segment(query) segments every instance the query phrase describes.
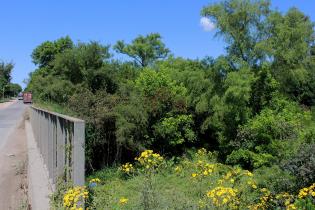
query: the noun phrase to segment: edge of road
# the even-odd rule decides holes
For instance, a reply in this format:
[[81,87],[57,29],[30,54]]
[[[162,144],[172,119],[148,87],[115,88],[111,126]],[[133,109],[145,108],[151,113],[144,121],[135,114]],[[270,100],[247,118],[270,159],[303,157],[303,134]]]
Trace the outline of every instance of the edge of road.
[[52,188],[49,181],[47,169],[46,171],[43,160],[41,156],[35,140],[33,134],[31,125],[29,121],[25,119],[25,129],[27,137],[28,162],[28,185],[29,203],[31,204],[32,210],[49,210],[50,208],[49,202],[50,202],[49,196],[52,194]]
[[0,109],[3,109],[17,102],[19,100],[15,99],[14,100],[10,100],[9,102],[0,103]]

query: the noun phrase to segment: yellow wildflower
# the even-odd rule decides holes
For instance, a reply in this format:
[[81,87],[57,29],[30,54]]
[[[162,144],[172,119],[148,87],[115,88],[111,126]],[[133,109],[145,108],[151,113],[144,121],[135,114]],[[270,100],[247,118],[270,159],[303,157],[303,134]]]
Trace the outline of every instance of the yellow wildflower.
[[191,176],[194,178],[198,176],[198,174],[194,173],[193,172]]
[[226,187],[217,187],[207,192],[207,197],[211,199],[213,205],[217,207],[221,207],[225,205],[227,205],[231,208],[236,208],[239,202],[236,196],[237,196],[237,190],[232,188]]
[[127,203],[129,199],[128,199],[124,197],[122,197],[121,199],[120,197],[119,204],[123,205],[127,204]]

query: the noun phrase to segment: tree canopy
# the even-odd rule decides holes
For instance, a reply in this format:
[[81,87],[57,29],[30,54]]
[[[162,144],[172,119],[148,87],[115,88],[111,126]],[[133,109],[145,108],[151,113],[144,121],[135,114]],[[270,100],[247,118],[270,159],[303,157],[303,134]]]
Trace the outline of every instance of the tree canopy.
[[136,63],[143,67],[145,67],[151,64],[155,61],[159,59],[163,59],[167,57],[170,52],[165,46],[161,39],[162,39],[161,35],[157,33],[152,33],[145,36],[141,35],[134,39],[131,44],[127,44],[126,45],[124,41],[118,41],[114,48],[117,52],[128,55],[129,56],[134,59]]
[[3,61],[1,61],[0,64],[0,87],[1,97],[5,97],[8,96],[13,97],[18,95],[22,90],[21,86],[18,84],[13,84],[11,83],[12,75],[12,71],[14,67],[14,65],[12,62],[8,63],[6,63]]

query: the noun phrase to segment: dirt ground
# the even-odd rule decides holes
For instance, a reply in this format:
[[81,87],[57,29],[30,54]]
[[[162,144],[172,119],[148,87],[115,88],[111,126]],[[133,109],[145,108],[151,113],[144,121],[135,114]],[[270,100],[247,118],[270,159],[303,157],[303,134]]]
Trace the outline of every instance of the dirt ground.
[[6,144],[0,151],[0,210],[15,210],[30,209],[28,205],[27,194],[27,147],[26,136],[25,131],[24,120],[19,123],[19,124],[12,133],[9,139]]

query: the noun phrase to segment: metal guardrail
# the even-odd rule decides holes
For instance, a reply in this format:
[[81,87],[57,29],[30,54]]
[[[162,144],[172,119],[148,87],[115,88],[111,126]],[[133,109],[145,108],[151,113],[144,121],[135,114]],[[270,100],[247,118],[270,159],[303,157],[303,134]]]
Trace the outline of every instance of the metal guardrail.
[[32,106],[30,108],[30,120],[32,127],[35,140],[42,156],[49,175],[49,178],[53,186],[56,184],[58,178],[61,177],[67,182],[71,181],[75,185],[85,185],[85,154],[84,150],[85,138],[85,124],[83,120],[78,119],[45,110]]

